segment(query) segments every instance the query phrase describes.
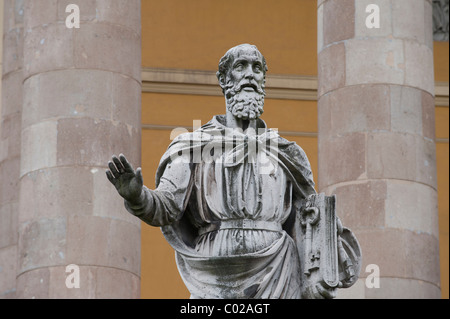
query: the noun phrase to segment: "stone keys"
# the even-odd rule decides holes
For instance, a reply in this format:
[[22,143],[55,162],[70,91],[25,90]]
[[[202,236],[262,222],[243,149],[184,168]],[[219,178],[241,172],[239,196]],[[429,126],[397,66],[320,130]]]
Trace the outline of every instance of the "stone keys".
[[298,203],[293,237],[296,242],[300,258],[303,295],[307,294],[307,298],[324,298],[315,293],[314,287],[318,284],[320,284],[327,288],[347,288],[353,285],[358,278],[361,268],[361,252],[359,244],[352,232],[348,229],[342,226],[341,222],[335,213],[336,196],[326,196],[322,193],[312,195]]

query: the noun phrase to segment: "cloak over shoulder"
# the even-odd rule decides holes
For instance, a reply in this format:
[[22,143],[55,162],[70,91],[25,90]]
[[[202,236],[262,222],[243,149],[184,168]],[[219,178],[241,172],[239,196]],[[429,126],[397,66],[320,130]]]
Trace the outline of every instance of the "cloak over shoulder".
[[[234,131],[231,139],[229,130],[224,124],[224,116],[215,116],[212,120],[194,132],[180,135],[172,142],[160,161],[156,176],[157,188],[168,165],[180,160],[190,164],[191,182],[183,205],[181,217],[171,224],[162,227],[163,234],[176,252],[177,263],[182,277],[194,297],[207,298],[235,297],[268,298],[299,298],[299,278],[289,275],[297,270],[299,257],[293,240],[289,235],[289,231],[284,231],[281,237],[269,246],[258,252],[241,255],[222,257],[201,255],[194,249],[198,231],[187,215],[199,213],[188,204],[197,169],[204,161],[215,157],[213,153],[224,152],[224,157],[231,160],[225,162],[225,166],[239,165],[244,160],[250,160],[249,145],[257,145],[257,149],[278,163],[292,183],[296,201],[316,193],[310,165],[305,153],[298,145],[283,138],[276,132],[267,128],[262,120],[258,120],[260,130],[253,137]],[[207,275],[209,271],[222,273],[216,277]],[[219,283],[222,275],[226,278],[227,284]],[[218,295],[217,290],[220,285],[222,293]],[[264,269],[269,269],[271,273],[267,273]]]

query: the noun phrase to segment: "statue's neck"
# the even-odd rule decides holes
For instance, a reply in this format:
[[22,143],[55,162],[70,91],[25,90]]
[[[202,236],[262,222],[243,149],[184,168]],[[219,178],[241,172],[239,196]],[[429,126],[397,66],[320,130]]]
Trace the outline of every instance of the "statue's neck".
[[227,111],[226,115],[226,119],[227,127],[235,129],[239,128],[240,130],[241,128],[244,133],[248,128],[254,129],[249,131],[257,132],[257,119],[246,120],[240,119],[234,116],[231,112]]

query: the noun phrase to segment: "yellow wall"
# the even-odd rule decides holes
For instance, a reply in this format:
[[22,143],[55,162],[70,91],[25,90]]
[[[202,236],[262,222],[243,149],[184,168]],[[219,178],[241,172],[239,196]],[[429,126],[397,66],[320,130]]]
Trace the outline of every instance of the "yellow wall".
[[441,81],[448,82],[449,80],[449,42],[434,42],[434,50],[435,80],[441,82]]
[[[245,1],[237,0],[220,1],[202,0],[189,1],[181,0],[143,0],[142,5],[142,62],[144,67],[190,69],[216,71],[219,60],[228,49],[240,43],[252,43],[259,47],[268,61],[269,74],[317,75],[316,20],[317,2],[313,0],[249,0]],[[192,120],[201,120],[202,125],[210,120],[213,115],[225,113],[224,97],[174,94],[142,93],[142,122],[145,126],[142,133],[142,164],[145,184],[153,189],[156,169],[160,159],[170,142],[171,129],[157,129],[157,125],[192,127]],[[166,242],[159,229],[142,224],[142,247],[141,292],[142,298],[188,298],[189,294],[182,281],[176,268],[173,249]],[[448,135],[449,107],[436,107],[437,158],[438,172],[442,290],[443,298],[448,298],[448,253],[449,249],[448,220],[449,213],[448,194],[449,187],[448,172],[449,158]],[[263,116],[269,127],[278,128],[279,131],[317,133],[317,103],[313,101],[303,101],[267,99]],[[435,43],[436,81],[448,82],[448,43]],[[305,150],[311,162],[315,178],[317,182],[317,137],[292,135],[284,137],[297,142]]]
[[200,0],[191,1],[179,0],[166,0],[162,1],[146,0],[142,2],[142,32],[143,66],[147,67],[216,70],[219,60],[228,49],[238,44],[245,43],[251,43],[264,49],[264,55],[269,62],[269,69],[272,74],[296,74],[313,75],[317,74],[317,60],[316,39],[317,19],[316,15],[317,5],[316,0],[280,0],[276,1],[268,0],[232,0],[222,1]]
[[[437,169],[438,193],[439,225],[440,257],[441,267],[441,286],[443,298],[449,298],[449,105],[436,107],[435,111],[436,125],[436,147]],[[447,82],[447,87],[449,80],[449,42],[434,42],[435,81],[440,82]]]

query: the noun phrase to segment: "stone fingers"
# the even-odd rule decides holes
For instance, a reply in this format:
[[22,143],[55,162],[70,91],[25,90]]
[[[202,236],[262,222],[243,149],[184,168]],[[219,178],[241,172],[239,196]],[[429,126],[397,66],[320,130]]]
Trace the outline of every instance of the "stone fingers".
[[[123,154],[120,154],[119,157],[118,157],[114,155],[112,156],[112,160],[108,162],[109,171],[107,169],[106,174],[108,179],[112,184],[116,185],[117,179],[122,175],[126,173],[130,173],[135,174],[134,168],[131,165]],[[139,181],[142,181],[142,175],[139,171]]]
[[113,161],[119,173],[119,174],[123,174],[125,171],[125,169],[121,161],[114,155],[112,158]]
[[107,170],[106,173],[108,180],[114,185],[116,184],[116,180],[114,176],[113,175],[110,170]]
[[[120,174],[115,164],[111,161],[109,161],[108,164],[109,169],[112,174],[112,175],[114,178],[118,178],[120,175]],[[113,159],[114,161],[114,158]]]
[[134,173],[134,169],[123,154],[120,154],[119,157],[120,161],[126,172],[130,173]]

